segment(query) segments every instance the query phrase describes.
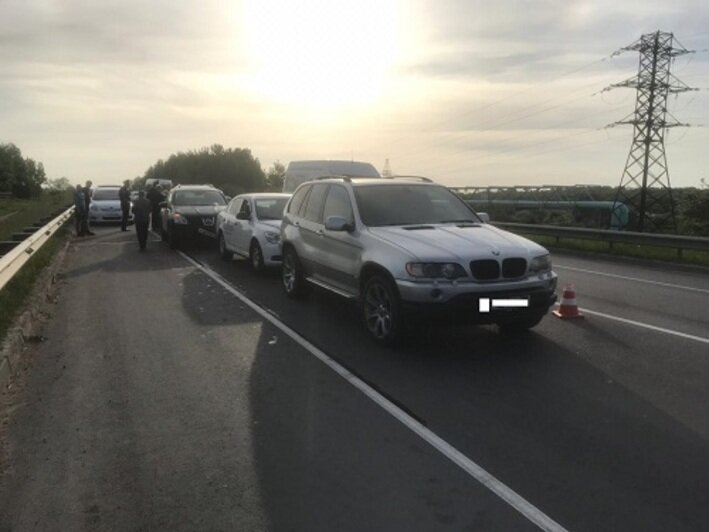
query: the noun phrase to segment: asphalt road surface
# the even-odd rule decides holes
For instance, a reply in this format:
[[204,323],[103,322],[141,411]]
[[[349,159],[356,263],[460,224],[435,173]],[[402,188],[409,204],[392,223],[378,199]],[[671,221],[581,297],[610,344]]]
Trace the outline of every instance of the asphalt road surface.
[[[692,270],[555,254],[561,284],[574,283],[585,320],[565,322],[549,316],[531,333],[507,337],[491,326],[422,328],[396,350],[378,348],[365,336],[354,305],[316,289],[305,301],[290,301],[283,295],[277,274],[254,276],[244,260],[222,261],[211,247],[188,248],[185,256],[154,240],[141,254],[132,234],[105,227],[94,237],[75,241],[66,260],[61,291],[43,341],[27,354],[33,364],[24,383],[10,395],[9,421],[0,431],[4,446],[0,492],[0,531],[49,530],[537,530],[541,525],[556,530],[693,531],[709,529],[709,274]],[[256,304],[260,313],[234,294],[235,288]]]

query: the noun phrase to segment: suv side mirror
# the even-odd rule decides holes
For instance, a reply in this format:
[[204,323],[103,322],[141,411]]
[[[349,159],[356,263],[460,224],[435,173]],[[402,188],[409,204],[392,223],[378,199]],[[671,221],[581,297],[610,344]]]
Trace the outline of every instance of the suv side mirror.
[[236,219],[241,220],[250,220],[251,217],[249,213],[241,211],[237,213],[236,218]]
[[345,231],[349,232],[354,229],[353,225],[348,222],[348,220],[343,217],[339,216],[329,216],[325,221],[325,230],[340,232]]
[[478,212],[477,214],[480,219],[485,223],[490,223],[490,217],[488,213],[484,212]]

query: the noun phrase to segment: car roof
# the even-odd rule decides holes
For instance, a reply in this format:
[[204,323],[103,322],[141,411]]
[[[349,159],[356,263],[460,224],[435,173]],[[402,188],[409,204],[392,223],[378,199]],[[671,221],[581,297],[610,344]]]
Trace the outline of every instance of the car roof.
[[257,199],[260,198],[288,198],[293,195],[290,193],[280,193],[276,192],[272,193],[263,192],[261,193],[246,193],[238,195],[237,197],[245,197]]
[[170,190],[174,191],[191,189],[202,190],[215,190],[219,191],[220,190],[211,185],[200,184],[188,184],[184,185],[177,185]]
[[[321,178],[314,181],[337,182],[350,182],[354,187],[363,186],[386,186],[406,184],[409,185],[432,185],[443,186],[428,178],[419,176],[397,176],[380,178],[335,176],[331,176]],[[313,183],[313,180],[307,183]]]

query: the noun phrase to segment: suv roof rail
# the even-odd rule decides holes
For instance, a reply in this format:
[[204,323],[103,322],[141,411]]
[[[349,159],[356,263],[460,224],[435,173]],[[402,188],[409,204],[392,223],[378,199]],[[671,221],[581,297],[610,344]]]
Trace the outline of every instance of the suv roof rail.
[[430,183],[434,183],[432,182],[434,181],[429,178],[423,176],[405,175],[394,175],[396,176],[391,176],[384,179],[416,179],[425,182]]

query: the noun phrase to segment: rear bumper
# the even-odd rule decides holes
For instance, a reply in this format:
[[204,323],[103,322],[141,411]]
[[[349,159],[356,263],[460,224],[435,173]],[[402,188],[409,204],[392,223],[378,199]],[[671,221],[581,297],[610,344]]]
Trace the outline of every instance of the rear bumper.
[[[89,221],[95,223],[116,223],[122,221],[122,213],[118,212],[118,213],[113,212],[104,214],[99,212],[100,213],[95,213],[91,212],[89,216]],[[132,214],[129,214],[128,219],[129,222],[133,222],[134,218]]]
[[217,235],[215,226],[208,227],[192,222],[188,224],[180,224],[170,223],[170,230],[174,232],[178,239],[187,240],[201,238],[216,239]]

